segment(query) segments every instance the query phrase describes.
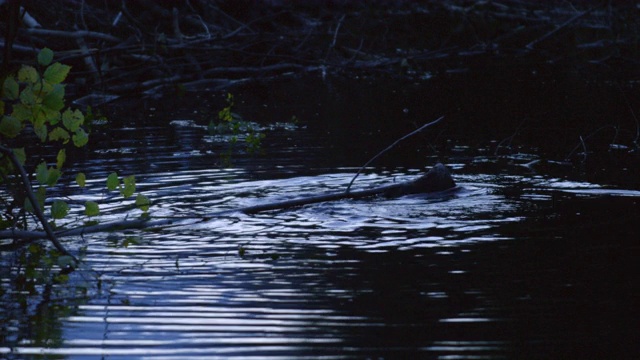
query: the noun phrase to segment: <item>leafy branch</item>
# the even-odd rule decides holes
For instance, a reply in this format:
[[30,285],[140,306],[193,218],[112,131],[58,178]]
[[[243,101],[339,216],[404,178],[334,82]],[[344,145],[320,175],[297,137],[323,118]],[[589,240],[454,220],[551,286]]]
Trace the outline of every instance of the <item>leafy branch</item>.
[[[77,259],[70,254],[58,240],[53,230],[56,219],[64,219],[68,214],[70,209],[65,201],[58,199],[51,200],[49,221],[44,215],[47,188],[56,186],[63,173],[62,170],[67,158],[67,147],[72,144],[76,148],[83,148],[89,141],[88,125],[83,113],[77,109],[65,108],[65,87],[63,83],[72,67],[53,61],[54,53],[46,47],[38,53],[36,66],[24,65],[14,73],[7,74],[0,85],[0,184],[10,196],[11,200],[0,202],[7,207],[0,215],[0,230],[12,228],[14,238],[19,237],[16,229],[28,229],[27,214],[33,214],[46,233],[47,237],[61,254],[69,256],[77,263]],[[35,166],[33,176],[38,184],[35,190],[24,167],[28,162],[28,152],[34,151],[38,143],[43,144],[44,151],[53,151],[50,155],[55,155],[55,165],[50,166],[44,160]],[[107,189],[112,190],[118,189],[124,198],[132,196],[135,192],[135,176],[124,177],[121,184],[117,173],[112,173],[107,180]],[[99,215],[99,207],[97,203],[89,201],[85,203],[85,215],[94,216]],[[149,208],[149,199],[139,193],[135,203],[146,213]],[[75,178],[77,184],[81,187],[85,187],[86,177],[84,173],[78,173]],[[38,140],[30,141],[34,136]]]

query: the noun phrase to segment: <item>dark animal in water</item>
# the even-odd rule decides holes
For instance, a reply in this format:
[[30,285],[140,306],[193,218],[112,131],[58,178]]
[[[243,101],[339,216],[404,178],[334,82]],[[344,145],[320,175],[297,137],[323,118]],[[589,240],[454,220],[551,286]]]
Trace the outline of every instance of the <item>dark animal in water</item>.
[[384,191],[383,195],[390,197],[396,197],[409,194],[424,193],[431,193],[445,191],[456,187],[456,183],[452,178],[450,173],[447,167],[440,163],[437,163],[430,171],[415,180],[390,186]]
[[342,199],[354,199],[378,195],[389,197],[397,197],[410,194],[429,193],[436,193],[456,189],[456,184],[449,171],[443,164],[437,163],[429,172],[414,180],[397,184],[389,185],[365,190],[326,194],[320,195],[252,206],[236,210],[249,214],[272,210],[280,210],[314,203],[339,200]]

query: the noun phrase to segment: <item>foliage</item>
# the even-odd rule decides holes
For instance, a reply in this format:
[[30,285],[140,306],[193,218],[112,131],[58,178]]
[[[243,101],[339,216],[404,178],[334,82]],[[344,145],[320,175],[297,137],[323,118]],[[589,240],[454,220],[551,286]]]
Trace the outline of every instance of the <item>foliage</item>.
[[[38,53],[36,66],[24,65],[14,74],[9,74],[4,80],[0,89],[0,146],[11,149],[18,159],[22,167],[28,168],[31,161],[29,154],[44,151],[47,158],[55,158],[55,163],[42,160],[36,165],[32,176],[38,183],[34,191],[38,204],[33,204],[27,199],[25,186],[17,175],[19,171],[7,156],[0,155],[0,183],[11,199],[1,199],[0,205],[7,208],[0,216],[0,230],[15,226],[27,228],[26,219],[20,223],[19,219],[28,212],[33,212],[35,205],[45,210],[45,204],[49,204],[49,214],[52,221],[65,218],[70,213],[70,206],[63,200],[57,198],[47,202],[47,189],[57,185],[63,174],[63,167],[66,161],[68,148],[83,148],[89,143],[89,122],[94,116],[90,109],[87,117],[79,109],[65,108],[65,87],[63,83],[72,67],[53,61],[54,54],[52,50],[45,48]],[[135,194],[135,176],[124,177],[121,184],[116,173],[112,173],[107,180],[107,189],[112,190],[118,189],[123,197],[127,198]],[[90,201],[85,204],[85,215],[94,216],[99,215],[99,205]],[[136,203],[146,213],[150,201],[139,193]],[[75,178],[76,184],[82,188],[86,185],[86,177],[84,173],[78,173]]]
[[[68,153],[84,147],[89,143],[90,122],[96,117],[89,107],[86,117],[79,109],[65,108],[65,88],[63,83],[71,68],[53,61],[53,52],[46,48],[38,53],[36,66],[23,65],[16,73],[0,79],[0,196],[0,230],[11,228],[28,229],[27,214],[35,211],[37,207],[44,210],[46,204],[49,211],[45,220],[51,225],[55,225],[55,221],[69,217],[71,206],[61,198],[47,199],[47,190],[55,186],[69,186],[73,184],[60,184]],[[21,243],[29,245],[18,248],[14,252],[17,272],[12,284],[15,288],[16,300],[26,312],[30,302],[39,297],[43,299],[37,308],[47,308],[49,301],[54,295],[67,299],[76,295],[86,293],[86,289],[70,286],[56,286],[68,282],[68,274],[78,264],[72,254],[66,254],[58,249],[27,241]],[[114,172],[109,175],[105,185],[107,190],[117,190],[125,198],[133,196],[136,190],[135,176],[120,177]],[[99,204],[93,201],[86,201],[83,215],[94,217],[100,214]],[[135,204],[146,216],[150,203],[149,198],[137,193]],[[75,184],[82,189],[88,184],[86,175],[80,172],[75,175]],[[28,182],[24,183],[21,175],[31,169],[30,182],[34,180],[35,188],[30,190]],[[33,190],[37,204],[33,204],[28,200],[27,193]],[[43,329],[44,333],[51,331],[40,323],[35,329]],[[12,154],[18,159],[16,166]],[[54,309],[66,309],[56,305]],[[40,155],[48,160],[40,160]],[[49,310],[47,314],[56,313]]]
[[258,154],[262,152],[262,140],[266,137],[258,125],[252,122],[246,121],[238,114],[232,111],[235,105],[234,96],[228,92],[226,99],[226,106],[218,112],[217,121],[211,120],[208,127],[209,133],[213,135],[230,135],[230,148],[226,155],[228,160],[230,156],[231,149],[239,140],[243,140],[246,146],[246,151],[250,154]]

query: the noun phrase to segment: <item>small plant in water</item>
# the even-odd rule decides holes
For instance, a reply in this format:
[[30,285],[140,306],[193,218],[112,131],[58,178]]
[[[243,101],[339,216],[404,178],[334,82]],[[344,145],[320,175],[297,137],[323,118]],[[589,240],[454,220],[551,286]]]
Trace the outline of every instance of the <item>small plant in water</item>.
[[228,93],[225,100],[227,105],[217,113],[217,121],[211,120],[208,126],[209,135],[225,135],[229,137],[229,149],[222,155],[224,163],[230,163],[231,152],[235,144],[242,139],[246,146],[246,151],[250,154],[260,154],[262,151],[262,141],[265,137],[260,128],[256,123],[246,121],[238,114],[232,111],[235,105],[234,96],[230,93]]

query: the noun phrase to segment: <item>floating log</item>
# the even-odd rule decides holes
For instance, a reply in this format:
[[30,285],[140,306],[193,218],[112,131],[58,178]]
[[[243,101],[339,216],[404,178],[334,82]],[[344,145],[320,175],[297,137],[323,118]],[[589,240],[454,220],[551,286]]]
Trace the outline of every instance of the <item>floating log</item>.
[[410,194],[425,193],[435,193],[455,189],[457,188],[455,183],[448,169],[442,163],[437,163],[430,171],[415,180],[358,191],[349,191],[338,193],[333,193],[269,203],[242,208],[235,211],[251,214],[273,210],[281,210],[315,203],[340,200],[345,199],[355,199],[379,195],[387,197],[397,197]]

